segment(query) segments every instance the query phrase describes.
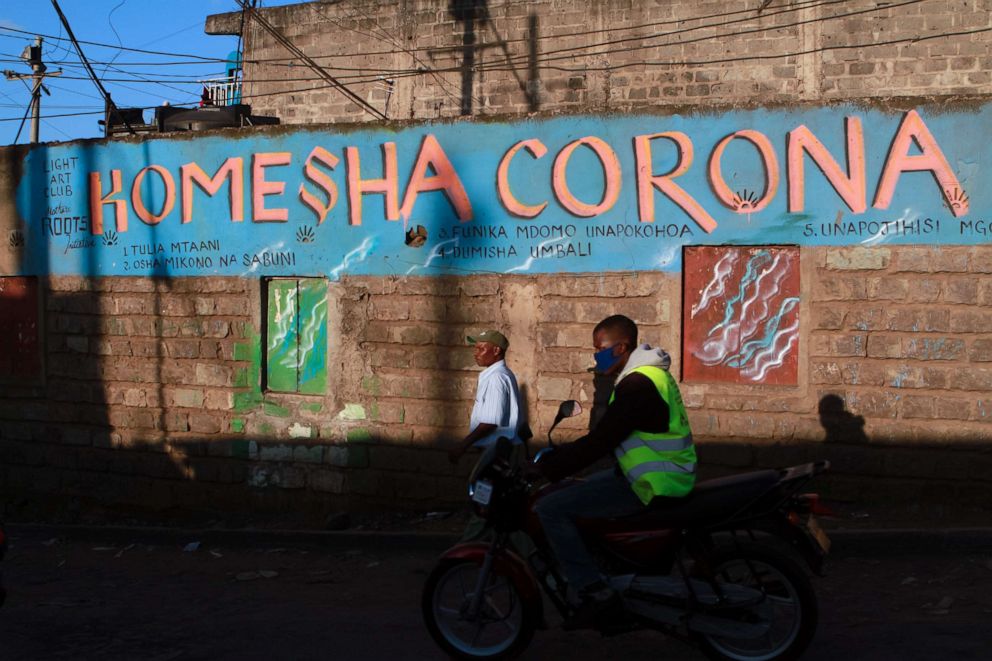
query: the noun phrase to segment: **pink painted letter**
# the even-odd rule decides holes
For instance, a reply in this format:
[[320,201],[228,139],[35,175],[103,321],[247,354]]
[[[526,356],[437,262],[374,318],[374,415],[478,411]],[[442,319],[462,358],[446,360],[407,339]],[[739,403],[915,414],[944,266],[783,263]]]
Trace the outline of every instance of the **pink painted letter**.
[[281,195],[285,189],[286,183],[281,181],[276,182],[266,181],[264,169],[270,166],[283,166],[291,164],[291,152],[253,153],[252,162],[252,196],[253,222],[286,222],[288,218],[288,208],[266,209],[264,197],[270,195]]
[[103,206],[109,204],[114,206],[115,212],[116,228],[118,232],[124,232],[128,230],[127,205],[126,200],[118,199],[110,199],[115,195],[121,194],[122,186],[121,170],[111,170],[111,189],[106,196],[103,195],[101,177],[99,172],[91,172],[89,178],[89,188],[91,227],[91,233],[95,235],[104,234],[103,223]]
[[[140,220],[150,225],[156,225],[171,212],[175,203],[175,185],[174,178],[168,170],[161,166],[151,165],[139,171],[132,184],[131,197],[132,207]],[[161,178],[165,186],[165,194],[160,214],[152,214],[145,205],[141,197],[141,184],[145,176],[150,171],[157,173]]]
[[[771,143],[764,134],[753,130],[741,130],[727,136],[719,142],[711,155],[709,166],[710,183],[715,193],[724,205],[738,213],[753,213],[764,209],[774,198],[779,181],[779,166]],[[730,190],[722,176],[721,167],[721,158],[726,147],[734,138],[742,138],[756,146],[762,158],[766,177],[766,184],[761,199],[755,200],[744,199],[738,194]]]
[[522,218],[536,218],[547,206],[547,201],[537,205],[527,205],[517,200],[511,191],[508,179],[509,166],[516,153],[522,148],[527,150],[536,160],[541,158],[548,152],[546,147],[539,139],[529,139],[517,143],[507,151],[500,163],[497,173],[497,190],[500,201],[510,214]]
[[[465,189],[456,172],[434,135],[428,134],[424,138],[416,161],[412,171],[400,213],[404,221],[409,219],[419,193],[430,191],[442,191],[450,202],[460,221],[465,222],[473,219],[473,211]],[[435,176],[427,176],[428,167],[434,168]]]
[[242,222],[244,218],[244,201],[243,162],[242,158],[234,157],[227,159],[211,179],[195,161],[181,166],[181,185],[182,207],[181,223],[191,223],[193,208],[193,187],[194,182],[202,190],[211,196],[215,195],[228,177],[230,181],[229,191],[230,207],[230,214],[232,222]]
[[[605,142],[597,137],[587,136],[571,142],[559,152],[554,161],[552,180],[555,196],[564,208],[575,216],[584,217],[592,217],[606,212],[616,203],[621,187],[621,171],[619,161],[613,149]],[[605,187],[602,200],[597,204],[588,204],[580,201],[573,195],[567,185],[566,172],[568,162],[573,152],[579,145],[585,145],[592,149],[600,161],[604,171]]]
[[382,144],[384,177],[380,179],[361,179],[360,156],[357,147],[347,147],[345,151],[349,202],[349,221],[351,225],[362,225],[362,195],[368,193],[382,193],[385,197],[385,211],[386,219],[396,221],[400,219],[398,197],[398,183],[396,145],[393,141]]
[[852,212],[859,214],[866,210],[866,191],[864,141],[863,131],[860,119],[853,116],[846,119],[847,155],[847,175],[843,172],[837,162],[810,130],[805,125],[801,125],[789,133],[787,143],[788,196],[789,212],[794,213],[803,212],[805,204],[805,182],[803,152],[807,152]]
[[[916,171],[930,171],[937,183],[952,213],[956,217],[967,214],[969,210],[968,200],[940,147],[920,116],[915,110],[911,110],[906,115],[892,143],[875,197],[873,207],[886,210],[891,202],[898,179],[903,172]],[[918,155],[912,155],[908,153],[914,140],[922,153]]]
[[[639,208],[639,217],[641,222],[655,222],[654,188],[660,190],[681,208],[707,233],[713,232],[717,225],[715,221],[698,202],[672,180],[688,171],[693,159],[693,145],[690,138],[682,132],[665,132],[655,134],[641,135],[634,138]],[[670,172],[664,175],[652,175],[652,160],[651,141],[657,138],[664,138],[675,142],[678,150],[676,165]]]
[[306,178],[318,185],[323,191],[327,197],[326,205],[315,195],[307,190],[304,184],[300,183],[299,194],[301,200],[316,214],[318,226],[324,221],[328,213],[336,204],[338,197],[337,186],[331,178],[312,163],[316,161],[333,170],[340,160],[322,147],[317,146],[312,150],[305,163],[304,172]]

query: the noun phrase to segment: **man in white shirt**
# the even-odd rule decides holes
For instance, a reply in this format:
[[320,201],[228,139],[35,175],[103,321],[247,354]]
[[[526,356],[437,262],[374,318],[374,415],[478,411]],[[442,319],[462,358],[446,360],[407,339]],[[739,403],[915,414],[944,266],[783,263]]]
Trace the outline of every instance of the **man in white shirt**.
[[449,459],[455,464],[470,447],[485,448],[495,443],[498,438],[505,437],[518,445],[522,443],[519,431],[521,419],[520,396],[516,378],[505,362],[505,356],[509,343],[505,335],[496,330],[487,330],[466,339],[474,346],[474,357],[477,364],[485,369],[479,374],[475,401],[470,420],[469,432],[449,453]]

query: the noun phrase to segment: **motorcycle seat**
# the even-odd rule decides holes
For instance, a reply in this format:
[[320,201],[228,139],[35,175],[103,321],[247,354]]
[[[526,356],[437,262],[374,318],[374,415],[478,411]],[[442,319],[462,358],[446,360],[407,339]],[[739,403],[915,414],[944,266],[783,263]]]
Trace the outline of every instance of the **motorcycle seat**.
[[698,482],[690,494],[682,498],[657,497],[642,511],[632,515],[610,519],[604,522],[611,532],[647,527],[682,527],[688,524],[699,525],[717,522],[738,512],[751,502],[766,493],[779,482],[780,476],[777,470],[763,470]]

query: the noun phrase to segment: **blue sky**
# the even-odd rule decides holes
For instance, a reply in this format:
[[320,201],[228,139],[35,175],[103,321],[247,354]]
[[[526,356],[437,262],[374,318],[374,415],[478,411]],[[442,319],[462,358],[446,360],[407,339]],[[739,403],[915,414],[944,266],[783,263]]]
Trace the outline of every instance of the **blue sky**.
[[[202,86],[194,81],[223,75],[223,64],[184,57],[124,51],[114,46],[223,59],[238,46],[236,36],[211,36],[203,33],[207,15],[239,10],[234,0],[60,0],[59,4],[78,40],[111,45],[82,44],[83,51],[119,107],[150,107],[167,101],[173,105],[197,103]],[[98,89],[87,76],[50,0],[10,0],[0,3],[0,69],[29,74],[30,68],[19,56],[34,40],[34,34],[46,36],[42,51],[50,73],[63,68],[61,77],[45,79],[51,96],[43,95],[40,141],[50,142],[103,136],[97,121],[102,118],[103,103]],[[20,81],[0,77],[0,146],[13,143],[31,96],[28,87]],[[29,142],[30,118],[18,138],[19,143]],[[288,0],[264,0],[262,7],[293,3]]]

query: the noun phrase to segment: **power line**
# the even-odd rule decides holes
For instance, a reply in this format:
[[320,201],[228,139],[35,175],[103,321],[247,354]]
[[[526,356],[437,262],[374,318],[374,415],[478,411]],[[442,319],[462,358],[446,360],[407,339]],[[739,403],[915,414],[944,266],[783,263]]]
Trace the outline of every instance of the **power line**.
[[[799,21],[787,24],[766,26],[735,32],[720,33],[672,43],[658,44],[644,44],[624,49],[616,49],[611,52],[632,52],[676,45],[680,46],[720,38],[735,37],[838,19],[889,8],[895,8],[923,2],[927,0],[907,0],[896,4],[878,4],[870,8]],[[648,37],[639,36],[545,52],[537,61],[538,69],[577,71],[573,68],[541,67],[542,63],[555,62],[568,59],[601,55],[601,53],[574,53],[592,48],[636,40],[642,41]],[[409,73],[435,75],[441,73],[457,73],[464,69],[460,66],[439,68],[426,67],[415,69],[385,69],[375,72],[382,76],[396,76]],[[526,56],[509,56],[505,64],[480,65],[472,69],[478,72],[497,71],[514,71],[514,62]],[[273,79],[251,78],[248,82],[253,83],[285,82],[317,80],[313,78],[288,78],[284,77]],[[710,24],[652,36],[651,40],[699,29],[724,26],[728,24]],[[340,71],[358,71],[362,76],[338,75],[337,79],[359,78],[369,73],[366,67],[333,67]],[[619,68],[629,68],[629,64],[598,67],[587,67],[582,70],[613,70]],[[849,0],[830,0],[826,2],[818,2],[817,6],[840,4]],[[200,80],[173,80],[196,85]],[[349,28],[344,28],[374,37],[372,34]],[[766,18],[786,11],[764,14]],[[250,63],[257,63],[265,60],[246,60]],[[125,82],[121,79],[110,79],[116,82]],[[555,53],[568,54],[549,57]],[[337,23],[325,15],[321,14],[326,19]],[[390,53],[399,54],[398,50]],[[146,78],[149,83],[153,80]]]
[[302,61],[316,73],[347,97],[374,116],[380,119],[388,119],[383,113],[371,105],[325,70],[308,56],[274,27],[260,14],[254,9],[249,6],[246,0],[236,0],[245,10],[249,19],[253,19],[267,31],[277,41]]
[[[5,107],[21,107],[22,104],[17,102],[15,98],[8,94],[0,90],[0,95],[15,102],[15,104],[1,104]],[[41,120],[48,126],[63,135],[67,138],[72,139],[70,136],[54,124],[43,119]],[[71,108],[68,106],[62,106],[47,104],[46,107],[63,109],[64,108]],[[80,108],[85,107],[90,108],[95,106],[77,106]],[[16,138],[14,142],[16,144]],[[19,128],[18,135],[20,132]]]
[[[113,14],[127,2],[127,0],[120,0],[120,2],[108,13],[107,18],[108,25],[113,32],[118,41],[118,45],[123,45],[119,34],[113,24],[112,18]],[[108,70],[116,59],[121,55],[122,51],[117,51],[108,63],[106,63],[103,73],[104,77]]]
[[[365,12],[357,5],[353,5],[353,9],[361,16],[373,23],[386,40],[407,54],[427,73],[436,81],[448,98],[454,101],[460,101],[448,88],[448,81],[436,74],[433,68],[423,62],[416,54],[415,50],[407,49],[387,32],[378,27],[378,23],[369,14]],[[360,34],[366,34],[375,40],[376,36],[353,28],[348,28],[335,21],[322,12],[315,6],[314,11],[324,19],[332,22],[340,28],[347,29]],[[333,67],[338,70],[352,70],[351,68]],[[388,73],[379,71],[380,75],[388,77]],[[480,102],[478,98],[472,97],[476,102]],[[391,54],[400,54],[394,50]]]
[[[896,39],[879,42],[871,42],[843,45],[826,46],[779,54],[756,55],[687,62],[658,62],[644,61],[631,64],[618,65],[614,68],[622,68],[628,66],[669,66],[682,64],[693,65],[742,62],[760,60],[778,59],[838,50],[848,50],[886,46],[927,41],[948,37],[967,36],[992,32],[992,26],[970,30],[950,32]],[[251,98],[257,98],[307,92],[332,87],[332,85],[326,84],[316,86],[252,95]],[[48,119],[60,117],[78,116],[98,114],[100,112],[82,112],[61,114],[47,115]],[[549,70],[566,71],[575,71],[561,67],[544,67]],[[0,122],[21,121],[15,118],[0,118]],[[378,78],[372,78],[361,82],[373,82]],[[142,109],[151,109],[159,106],[146,106]]]
[[20,124],[12,144],[16,144],[18,141],[21,133],[25,124],[27,118],[31,111],[34,107],[35,98],[32,98],[31,103],[29,103],[25,110],[24,114],[20,121]]
[[[116,63],[121,66],[168,66],[195,65],[199,62],[226,63],[227,59],[206,57],[202,55],[152,50],[111,44],[104,42],[82,40],[78,43],[121,51],[186,58],[197,60],[197,62],[133,63]],[[680,19],[643,23],[633,28],[629,26],[597,29],[551,35],[537,35],[537,39],[560,39],[570,37],[604,33],[683,23],[687,20],[697,20],[755,13],[753,9],[729,11],[688,19]],[[361,51],[329,55],[311,56],[315,60],[375,55],[388,55],[436,52],[436,47],[403,48],[400,50]],[[767,13],[755,18],[762,18],[820,6],[824,6],[846,2],[851,0],[807,0],[790,4],[787,8],[773,14]],[[291,63],[298,58],[266,58],[246,61],[255,64]],[[8,31],[27,35],[36,33],[0,25],[0,31]],[[56,41],[65,40],[61,37],[37,33],[44,38]],[[507,44],[528,42],[528,38],[505,40]],[[92,64],[99,65],[106,64],[106,62],[93,60]],[[701,29],[708,26],[697,26],[686,30]],[[734,22],[745,22],[754,18],[747,18]],[[369,14],[361,14],[367,18]],[[25,37],[9,37],[21,39]],[[639,39],[645,37],[633,37]]]
[[[610,50],[610,54],[643,50],[668,46],[682,46],[711,40],[745,36],[758,33],[795,27],[845,18],[887,9],[893,9],[923,2],[928,0],[904,0],[903,2],[879,3],[872,7],[848,12],[792,22],[786,24],[766,26],[706,36],[660,44],[650,44]],[[638,37],[621,39],[589,45],[551,51],[539,58],[542,63],[585,57],[599,56],[603,53],[586,53],[576,52],[604,46],[609,46],[634,40],[644,40],[648,37]],[[676,35],[679,31],[650,37],[650,39]],[[514,60],[518,60],[524,56],[516,56]],[[719,27],[717,24],[706,27]],[[765,18],[773,14],[764,14]],[[559,54],[552,57],[546,55]]]
[[[193,54],[178,53],[120,46],[99,42],[81,40],[77,43],[129,52],[187,58],[195,60],[210,62],[227,62],[223,59],[207,57]],[[0,31],[12,32],[22,34],[35,34],[35,33],[5,26],[0,26]],[[60,38],[42,34],[38,36],[41,36],[47,39],[60,40]]]
[[[58,4],[58,0],[51,0],[52,3],[61,21],[81,60],[84,64],[94,83],[98,88],[103,96],[108,106],[116,113],[120,114],[116,106],[110,96],[105,89],[86,59],[81,47],[76,39],[66,18]],[[121,118],[131,134],[136,134],[128,119],[121,114]]]

